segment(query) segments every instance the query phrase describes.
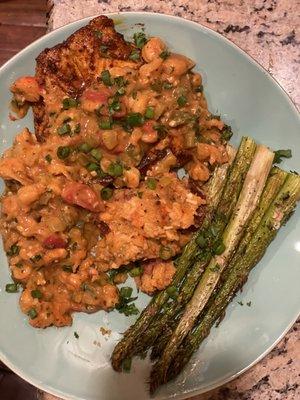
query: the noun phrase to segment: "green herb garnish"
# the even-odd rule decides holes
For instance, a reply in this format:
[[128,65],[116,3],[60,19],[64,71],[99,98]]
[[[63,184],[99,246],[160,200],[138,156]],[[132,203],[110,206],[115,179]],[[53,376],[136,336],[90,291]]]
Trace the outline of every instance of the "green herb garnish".
[[5,289],[6,292],[9,293],[14,293],[18,292],[18,284],[16,283],[8,283],[10,284],[6,284]]
[[13,244],[7,252],[7,255],[10,256],[15,256],[19,254],[20,250],[20,246],[19,246],[15,244],[14,245]]
[[101,160],[102,156],[102,154],[100,150],[95,148],[91,150],[90,153],[97,161]]
[[107,70],[103,70],[101,73],[101,79],[104,84],[104,85],[108,86],[112,86],[113,84],[113,80],[111,76],[109,71]]
[[42,255],[38,254],[34,255],[34,256],[30,258],[30,261],[35,262],[33,263],[40,261],[42,259]]
[[113,162],[109,165],[108,170],[108,174],[114,177],[118,177],[122,176],[123,172],[123,167],[120,163],[116,162]]
[[148,106],[146,109],[145,114],[145,118],[150,119],[152,119],[154,116],[154,108],[152,106]]
[[71,152],[71,148],[68,146],[59,146],[57,150],[57,157],[60,159],[65,159],[69,156]]
[[71,128],[69,124],[67,123],[65,123],[62,125],[57,129],[57,133],[62,136],[65,135],[70,134],[71,132]]
[[86,153],[88,153],[92,148],[92,146],[87,143],[82,143],[79,147],[79,151]]
[[177,104],[181,107],[183,107],[185,104],[186,106],[187,100],[186,96],[182,95],[180,96],[179,96],[177,100]]
[[113,189],[106,187],[104,188],[102,188],[100,194],[101,194],[101,198],[104,200],[109,200],[113,195]]
[[133,36],[134,42],[137,48],[141,49],[146,43],[147,41],[146,35],[142,32],[135,32]]
[[42,296],[42,294],[40,290],[36,289],[31,291],[31,296],[34,298],[40,299]]
[[165,60],[170,56],[170,52],[166,49],[162,51],[159,56],[164,60]]
[[78,101],[72,98],[66,98],[62,100],[63,107],[66,111],[67,110],[74,107],[77,107],[78,103]]
[[171,248],[167,246],[162,246],[164,245],[160,246],[159,255],[159,257],[163,260],[167,260],[171,258],[173,254]]
[[149,178],[146,180],[146,184],[148,188],[152,190],[156,189],[157,183],[157,181],[153,178]]
[[52,159],[51,155],[49,154],[48,153],[45,157],[45,160],[49,163],[51,163]]
[[143,125],[144,121],[144,119],[141,113],[129,113],[126,118],[126,122],[129,126],[134,127]]
[[37,311],[33,308],[32,308],[27,312],[29,313],[27,313],[30,318],[30,319],[34,319],[38,316]]

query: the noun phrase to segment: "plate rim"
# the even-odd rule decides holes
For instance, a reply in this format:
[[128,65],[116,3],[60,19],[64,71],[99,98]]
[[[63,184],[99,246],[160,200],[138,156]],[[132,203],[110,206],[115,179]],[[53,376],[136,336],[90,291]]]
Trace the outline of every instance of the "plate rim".
[[[15,61],[29,50],[42,43],[53,36],[69,27],[75,26],[79,23],[85,23],[98,16],[103,15],[114,18],[120,15],[124,17],[134,15],[140,16],[147,15],[156,18],[165,18],[183,22],[188,25],[197,29],[206,32],[231,46],[244,56],[252,64],[262,72],[277,88],[283,94],[291,109],[300,124],[300,114],[296,105],[287,92],[277,80],[274,76],[269,73],[263,66],[243,49],[226,37],[210,28],[198,22],[182,17],[164,13],[140,11],[130,11],[122,12],[116,12],[95,14],[90,16],[78,19],[51,31],[31,43],[8,60],[0,67],[0,77]],[[221,378],[199,389],[191,390],[180,393],[176,393],[170,397],[175,400],[184,400],[191,396],[195,396],[215,389],[237,378],[259,362],[268,354],[272,351],[288,332],[297,320],[300,314],[300,309],[296,316],[274,342],[261,354],[251,363],[236,373],[226,378]],[[15,373],[20,377],[40,390],[41,390],[65,400],[84,400],[76,395],[67,395],[51,385],[45,384],[27,374],[11,363],[3,353],[0,346],[0,360],[6,365]],[[153,398],[159,400],[165,400],[168,398],[159,394]]]

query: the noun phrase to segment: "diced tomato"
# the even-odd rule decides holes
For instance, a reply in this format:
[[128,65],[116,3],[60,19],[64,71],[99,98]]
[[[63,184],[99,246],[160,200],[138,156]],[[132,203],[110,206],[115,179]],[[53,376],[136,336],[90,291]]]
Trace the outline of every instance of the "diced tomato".
[[97,212],[103,209],[101,201],[99,197],[94,191],[94,190],[87,185],[82,183],[72,182],[66,185],[61,194],[64,201],[70,204],[79,206],[93,212]]
[[65,240],[57,234],[53,234],[49,236],[43,241],[43,247],[47,249],[53,249],[62,248],[66,248],[67,244]]
[[109,97],[113,94],[109,88],[104,87],[98,90],[89,89],[85,90],[82,96],[81,97],[81,105],[84,110],[92,112],[93,111],[97,109],[101,106],[103,106],[107,105]]

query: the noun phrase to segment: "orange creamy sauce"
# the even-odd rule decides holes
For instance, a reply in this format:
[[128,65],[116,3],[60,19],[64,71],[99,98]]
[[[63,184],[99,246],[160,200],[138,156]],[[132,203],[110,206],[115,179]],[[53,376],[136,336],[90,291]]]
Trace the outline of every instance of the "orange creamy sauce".
[[180,180],[175,172],[183,166],[199,187],[208,180],[214,167],[228,161],[223,138],[224,123],[209,113],[201,87],[201,76],[191,71],[194,63],[183,55],[169,54],[165,59],[160,56],[166,46],[159,38],[151,38],[142,49],[143,63],[129,63],[128,67],[110,67],[76,99],[61,97],[59,92],[43,93],[32,77],[21,78],[13,84],[12,90],[20,110],[43,95],[49,116],[48,134],[42,143],[26,129],[17,136],[12,147],[6,151],[0,162],[0,174],[6,183],[6,191],[1,201],[1,229],[13,279],[24,287],[20,302],[22,311],[31,315],[30,324],[36,327],[71,325],[73,311],[93,312],[101,309],[110,310],[119,302],[119,291],[106,272],[137,261],[151,261],[142,267],[142,275],[135,280],[142,290],[152,293],[169,285],[176,270],[171,259],[179,253],[190,237],[189,229],[198,225],[196,220],[197,210],[205,205],[205,197],[192,192],[187,178]]

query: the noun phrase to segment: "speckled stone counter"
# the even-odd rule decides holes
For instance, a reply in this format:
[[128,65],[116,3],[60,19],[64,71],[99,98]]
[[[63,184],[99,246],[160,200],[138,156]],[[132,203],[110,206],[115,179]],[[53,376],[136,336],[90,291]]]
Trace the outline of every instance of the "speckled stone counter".
[[[57,28],[70,22],[84,17],[108,12],[125,11],[151,11],[177,15],[200,23],[224,35],[243,49],[268,70],[272,74],[288,93],[299,108],[300,105],[300,0],[183,0],[179,1],[147,0],[129,0],[125,3],[121,0],[51,0],[49,4],[49,30]],[[213,391],[194,397],[193,400],[295,400],[300,399],[300,321],[298,321],[284,338],[269,355],[237,379]],[[42,400],[52,400],[56,398],[45,393],[41,393]]]

